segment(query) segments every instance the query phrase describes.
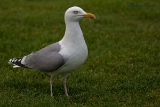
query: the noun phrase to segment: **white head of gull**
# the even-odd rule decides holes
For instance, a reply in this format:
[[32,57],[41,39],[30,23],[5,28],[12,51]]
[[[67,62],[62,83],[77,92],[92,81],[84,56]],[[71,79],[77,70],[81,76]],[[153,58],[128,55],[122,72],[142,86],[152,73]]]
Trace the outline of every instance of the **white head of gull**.
[[51,74],[50,85],[51,96],[53,96],[52,90],[53,78],[54,78],[59,75],[61,75],[61,79],[63,83],[64,87],[65,95],[68,96],[69,96],[67,90],[66,83],[66,79],[69,74],[79,68],[85,61],[88,55],[88,51],[87,46],[84,39],[82,31],[79,25],[79,20],[83,18],[90,18],[92,19],[96,17],[93,14],[89,13],[87,13],[82,9],[79,7],[75,6],[70,8],[65,12],[65,20],[66,28],[64,36],[59,42],[57,42],[45,47],[38,51],[32,53],[21,58],[13,58],[9,60],[9,64],[10,63],[14,65],[13,68],[22,67],[26,68],[30,68],[38,70],[38,71],[47,72],[50,74]]

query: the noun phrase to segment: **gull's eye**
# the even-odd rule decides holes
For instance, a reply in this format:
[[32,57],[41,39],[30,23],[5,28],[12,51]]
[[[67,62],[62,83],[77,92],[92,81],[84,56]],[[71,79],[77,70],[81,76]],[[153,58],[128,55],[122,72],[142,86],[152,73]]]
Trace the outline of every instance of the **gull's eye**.
[[79,12],[77,11],[72,11],[76,14]]

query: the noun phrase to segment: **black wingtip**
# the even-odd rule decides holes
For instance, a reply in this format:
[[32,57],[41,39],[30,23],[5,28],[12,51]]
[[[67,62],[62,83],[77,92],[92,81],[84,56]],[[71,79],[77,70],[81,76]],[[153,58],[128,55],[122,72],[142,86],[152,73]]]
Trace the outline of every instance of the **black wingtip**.
[[23,67],[28,68],[26,66],[21,63],[22,59],[23,58],[13,58],[11,59],[10,59],[8,63],[10,64],[14,64],[14,68],[19,67]]

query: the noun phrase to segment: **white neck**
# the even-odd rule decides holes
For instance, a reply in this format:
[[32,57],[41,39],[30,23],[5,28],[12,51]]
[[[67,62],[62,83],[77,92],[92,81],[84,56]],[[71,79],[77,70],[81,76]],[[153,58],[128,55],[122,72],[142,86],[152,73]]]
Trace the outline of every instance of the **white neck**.
[[68,21],[70,22],[66,22],[66,28],[64,36],[61,41],[61,43],[66,44],[64,45],[71,44],[77,44],[77,42],[81,42],[80,43],[84,41],[85,43],[82,31],[79,25],[79,22],[72,22]]

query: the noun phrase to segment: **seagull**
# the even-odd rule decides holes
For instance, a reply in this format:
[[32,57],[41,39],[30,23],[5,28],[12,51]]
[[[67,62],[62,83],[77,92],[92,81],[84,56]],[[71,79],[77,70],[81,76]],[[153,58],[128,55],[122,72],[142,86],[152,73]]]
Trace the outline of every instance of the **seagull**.
[[30,54],[20,58],[14,58],[10,59],[8,63],[11,64],[13,64],[13,68],[23,67],[26,68],[34,69],[40,71],[49,73],[51,75],[50,82],[50,89],[51,97],[53,96],[52,89],[53,80],[56,76],[61,75],[60,81],[61,80],[62,81],[64,88],[65,94],[68,98],[69,96],[67,90],[66,83],[66,79],[68,75],[72,72],[76,70],[86,61],[88,54],[88,49],[84,39],[82,31],[79,24],[79,20],[83,18],[90,18],[92,19],[97,18],[92,13],[88,13],[83,10],[82,8],[75,6],[68,8],[67,11],[65,13],[64,20],[65,18],[66,29],[63,38],[59,41],[54,43],[39,50],[40,51],[33,52]]

